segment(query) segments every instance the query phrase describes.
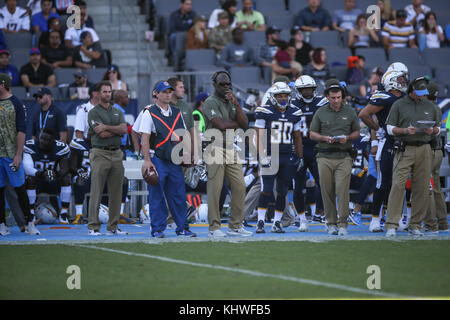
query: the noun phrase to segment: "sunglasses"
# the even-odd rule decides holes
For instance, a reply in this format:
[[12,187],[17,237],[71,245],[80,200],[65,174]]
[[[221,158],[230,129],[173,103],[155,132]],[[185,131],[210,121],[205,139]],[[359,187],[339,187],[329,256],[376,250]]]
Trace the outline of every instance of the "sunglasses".
[[220,82],[222,83],[218,83],[218,85],[223,87],[227,86],[231,86],[233,84],[230,82]]

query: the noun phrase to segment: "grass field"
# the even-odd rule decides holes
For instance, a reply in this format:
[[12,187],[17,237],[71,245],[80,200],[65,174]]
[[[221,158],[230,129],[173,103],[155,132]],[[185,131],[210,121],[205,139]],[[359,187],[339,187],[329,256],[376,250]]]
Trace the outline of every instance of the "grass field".
[[[321,242],[299,241],[266,241],[230,242],[202,241],[170,242],[158,244],[141,243],[93,243],[65,245],[61,244],[47,245],[0,245],[0,299],[192,299],[197,300],[228,299],[318,299],[425,298],[448,299],[450,295],[450,261],[449,240],[367,241],[334,240]],[[65,272],[70,265],[77,265],[80,269],[81,289],[68,290],[66,280],[72,275]],[[367,285],[369,275],[366,268],[374,264],[380,268],[380,290],[368,290]]]

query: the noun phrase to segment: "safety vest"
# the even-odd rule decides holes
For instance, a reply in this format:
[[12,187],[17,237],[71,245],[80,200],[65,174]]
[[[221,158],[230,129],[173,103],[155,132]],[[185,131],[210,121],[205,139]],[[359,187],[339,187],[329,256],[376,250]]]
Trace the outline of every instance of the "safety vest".
[[194,110],[192,114],[194,115],[192,116],[198,115],[199,119],[198,130],[202,133],[204,133],[206,129],[206,126],[204,118],[202,113],[198,110]]

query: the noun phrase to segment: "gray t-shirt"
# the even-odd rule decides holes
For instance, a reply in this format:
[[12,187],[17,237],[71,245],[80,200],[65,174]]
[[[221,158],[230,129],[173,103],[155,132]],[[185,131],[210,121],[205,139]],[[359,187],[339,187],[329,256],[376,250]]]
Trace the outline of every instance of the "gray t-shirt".
[[353,29],[355,25],[356,21],[358,15],[362,13],[363,12],[359,9],[354,9],[350,11],[340,10],[336,10],[334,13],[333,18],[333,22],[337,24],[338,27],[349,30]]

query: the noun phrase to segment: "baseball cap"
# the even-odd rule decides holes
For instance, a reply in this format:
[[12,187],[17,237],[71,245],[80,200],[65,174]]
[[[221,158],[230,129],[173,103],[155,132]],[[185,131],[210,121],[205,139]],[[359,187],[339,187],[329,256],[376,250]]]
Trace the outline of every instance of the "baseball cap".
[[173,89],[167,81],[164,81],[159,83],[158,84],[155,89],[155,92],[162,92],[168,89],[174,90]]
[[428,95],[429,93],[428,88],[427,90],[428,82],[424,77],[420,77],[415,79],[412,84],[412,89],[413,87],[414,92],[417,96],[421,96]]
[[73,75],[76,77],[87,77],[87,75],[83,70],[79,69],[77,69],[75,73]]
[[117,65],[113,64],[109,67],[109,69],[107,70],[112,71],[119,71],[119,69]]
[[36,98],[37,96],[42,97],[42,96],[47,94],[48,95],[52,96],[52,92],[47,88],[43,87],[45,88],[40,88],[37,92],[33,94],[33,97]]
[[7,54],[9,56],[10,55],[9,51],[5,49],[1,49],[0,51],[0,55],[5,54]]
[[273,33],[277,33],[281,32],[281,29],[274,25],[270,26],[266,31],[266,35],[273,34]]
[[397,11],[396,14],[396,18],[406,18],[407,16],[407,12],[403,9],[401,9]]
[[197,23],[199,21],[207,21],[207,19],[205,15],[199,15],[195,17],[193,21],[193,24]]
[[272,83],[280,82],[289,83],[290,81],[288,77],[284,76],[279,76],[275,77]]
[[325,83],[325,91],[327,91],[331,89],[336,88],[343,90],[343,88],[339,80],[335,79],[328,79]]
[[10,87],[11,85],[12,80],[10,76],[8,74],[4,73],[0,73],[0,84],[5,84],[6,87]]
[[31,49],[29,54],[31,55],[35,54],[39,54],[41,53],[39,49],[40,48],[33,48]]
[[201,92],[197,94],[195,98],[196,103],[198,103],[206,100],[209,96],[209,94],[205,92]]
[[436,97],[438,94],[439,88],[436,82],[430,81],[428,84],[427,89],[429,93],[429,96]]
[[229,18],[229,16],[227,12],[225,11],[223,11],[219,13],[218,16],[219,19]]
[[298,30],[301,30],[300,26],[296,25],[294,25],[290,31],[291,36],[292,35],[296,34]]

